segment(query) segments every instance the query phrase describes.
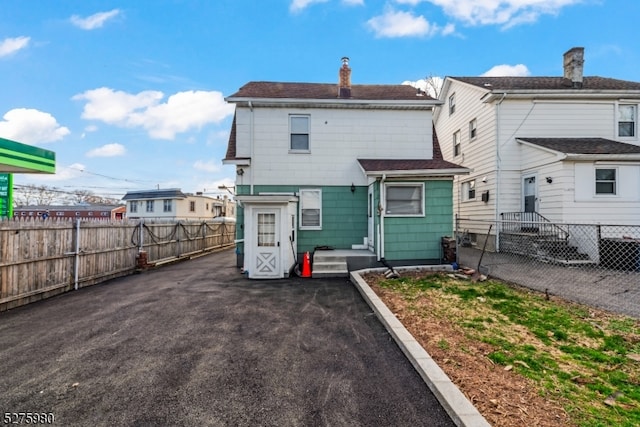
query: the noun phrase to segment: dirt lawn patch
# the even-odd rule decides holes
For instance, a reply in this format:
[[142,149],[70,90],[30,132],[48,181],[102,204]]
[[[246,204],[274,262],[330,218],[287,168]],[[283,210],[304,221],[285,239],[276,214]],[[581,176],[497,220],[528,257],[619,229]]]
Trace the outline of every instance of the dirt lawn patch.
[[[607,425],[611,420],[598,415],[583,417],[584,404],[572,402],[570,388],[599,383],[599,378],[594,380],[579,362],[572,361],[559,351],[556,344],[570,346],[573,338],[551,327],[537,335],[523,325],[505,318],[492,309],[498,304],[484,294],[496,291],[482,290],[481,285],[453,279],[457,287],[454,291],[446,287],[453,280],[445,274],[437,275],[433,284],[430,278],[434,274],[426,272],[403,272],[399,279],[388,280],[381,274],[368,273],[362,276],[367,283],[487,420],[493,426],[516,427],[526,426]],[[637,400],[616,403],[615,398],[623,393],[614,394],[613,400],[605,394],[600,396],[595,392],[596,410],[623,410],[638,411]],[[596,334],[612,319],[613,314],[585,307],[588,323],[595,325]],[[633,388],[638,386],[638,361],[629,360],[630,368],[602,363],[601,368],[614,370],[619,369],[630,376],[625,379]],[[520,289],[513,289],[523,295],[574,309],[576,305],[551,297]],[[493,344],[489,334],[482,334],[482,330],[503,330],[496,340],[504,340],[516,360],[506,358],[503,364],[500,358],[511,352]],[[554,377],[565,372],[571,377],[568,387]],[[585,347],[597,348],[597,343],[580,338]],[[519,348],[530,349],[531,359],[518,352]],[[639,340],[636,322],[630,339]],[[637,341],[630,343],[635,351],[639,346]],[[540,361],[541,368],[536,366],[536,359]],[[536,379],[537,368],[541,376]]]

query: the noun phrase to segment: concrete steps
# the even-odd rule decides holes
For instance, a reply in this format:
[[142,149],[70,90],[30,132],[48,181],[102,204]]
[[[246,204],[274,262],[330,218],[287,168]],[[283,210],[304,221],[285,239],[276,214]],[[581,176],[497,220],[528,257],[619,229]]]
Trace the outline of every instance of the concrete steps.
[[344,255],[336,254],[331,251],[316,251],[313,256],[312,265],[312,278],[333,277],[348,277],[349,273],[347,263],[347,257]]

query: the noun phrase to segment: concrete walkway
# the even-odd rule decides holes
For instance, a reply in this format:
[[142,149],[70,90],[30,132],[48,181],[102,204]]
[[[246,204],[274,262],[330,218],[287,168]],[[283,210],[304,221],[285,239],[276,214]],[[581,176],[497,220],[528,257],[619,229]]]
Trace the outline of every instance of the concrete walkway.
[[0,409],[4,412],[53,412],[57,425],[74,426],[182,425],[225,426],[454,426],[453,421],[348,279],[295,279],[253,282],[238,274],[232,249],[76,291],[0,314]]

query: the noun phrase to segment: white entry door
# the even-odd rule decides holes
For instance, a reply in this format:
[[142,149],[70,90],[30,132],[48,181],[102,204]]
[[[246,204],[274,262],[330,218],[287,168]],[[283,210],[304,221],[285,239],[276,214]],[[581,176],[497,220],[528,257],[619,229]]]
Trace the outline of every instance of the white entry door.
[[537,193],[536,176],[525,176],[523,182],[523,192],[524,198],[523,202],[524,212],[532,213],[537,211]]
[[254,210],[253,224],[255,224],[254,233],[256,247],[254,254],[253,271],[251,275],[256,278],[274,278],[281,277],[280,264],[280,259],[279,210],[261,209]]

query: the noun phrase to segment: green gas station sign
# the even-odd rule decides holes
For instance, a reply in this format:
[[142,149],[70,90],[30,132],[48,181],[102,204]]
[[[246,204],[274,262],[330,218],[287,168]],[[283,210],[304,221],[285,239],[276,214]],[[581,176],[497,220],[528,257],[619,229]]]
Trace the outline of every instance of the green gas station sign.
[[13,215],[13,203],[12,196],[13,180],[12,174],[0,174],[0,218],[11,218]]

